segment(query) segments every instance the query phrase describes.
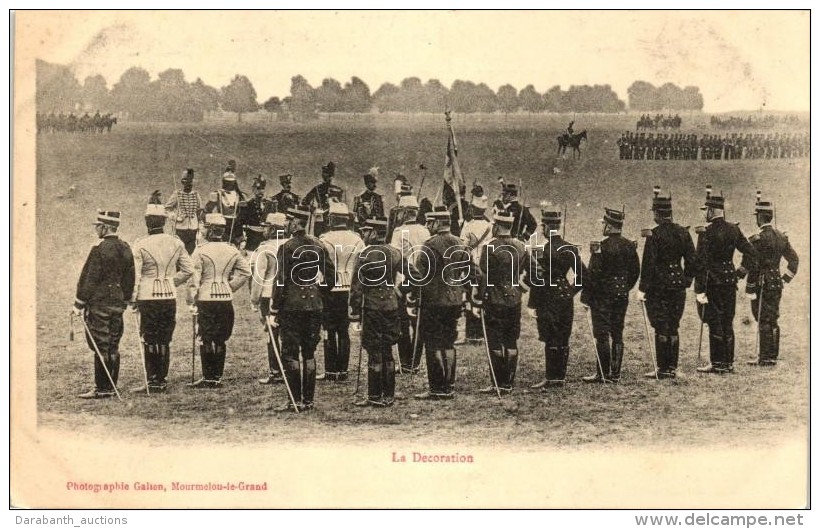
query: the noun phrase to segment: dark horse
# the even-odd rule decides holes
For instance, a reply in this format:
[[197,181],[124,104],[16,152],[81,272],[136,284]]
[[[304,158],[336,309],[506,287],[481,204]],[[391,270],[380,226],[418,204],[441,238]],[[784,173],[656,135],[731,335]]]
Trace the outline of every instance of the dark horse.
[[587,140],[587,132],[584,128],[580,133],[571,135],[563,134],[557,137],[558,147],[557,155],[565,155],[565,151],[568,146],[572,148],[573,159],[575,158],[575,154],[577,153],[579,160],[581,155],[580,150],[580,144],[582,140]]

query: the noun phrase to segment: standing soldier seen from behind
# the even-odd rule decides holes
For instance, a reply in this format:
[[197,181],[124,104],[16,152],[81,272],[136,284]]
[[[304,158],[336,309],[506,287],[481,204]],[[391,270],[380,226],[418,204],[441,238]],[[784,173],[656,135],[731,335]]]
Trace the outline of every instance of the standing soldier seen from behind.
[[628,305],[630,291],[638,280],[640,268],[636,242],[622,237],[621,233],[625,215],[622,211],[605,208],[605,214],[602,220],[604,240],[592,242],[588,273],[584,279],[584,286],[580,301],[590,308],[593,332],[596,345],[598,369],[595,375],[584,377],[584,382],[619,382],[624,351],[623,334],[625,316]]
[[496,384],[501,392],[510,393],[513,389],[518,362],[518,350],[517,341],[520,335],[521,325],[521,307],[522,293],[525,283],[522,277],[530,268],[530,256],[522,242],[512,237],[511,230],[515,218],[508,212],[497,212],[494,216],[493,237],[483,249],[479,264],[481,272],[479,286],[472,289],[472,301],[473,311],[481,313],[473,315],[483,318],[492,369],[491,386],[481,390],[482,393],[496,393]]
[[643,230],[642,234],[645,238],[638,296],[638,302],[644,303],[649,321],[655,331],[655,350],[657,370],[644,374],[648,378],[668,379],[675,378],[679,357],[680,343],[678,331],[686,300],[686,291],[691,285],[697,269],[696,252],[688,227],[683,227],[673,222],[672,198],[659,196],[660,188],[655,186],[652,209],[657,226],[651,229]]
[[[417,265],[417,261],[421,254],[421,248],[430,237],[430,231],[424,226],[417,223],[419,207],[416,196],[409,194],[401,196],[396,210],[395,221],[398,227],[393,230],[390,243],[395,248],[401,252],[402,258],[406,260],[413,266]],[[398,348],[400,363],[400,373],[410,374],[419,368],[423,347],[422,342],[415,332],[419,327],[416,306],[407,306],[407,300],[412,305],[418,300],[409,292],[407,297],[399,300],[400,305],[401,333],[398,344]],[[411,316],[410,312],[414,312],[416,316]]]
[[415,395],[416,399],[451,399],[455,396],[456,353],[454,345],[457,335],[457,322],[462,310],[463,298],[468,291],[475,272],[469,250],[461,244],[461,240],[450,233],[450,213],[445,206],[427,214],[428,229],[435,234],[424,243],[415,265],[418,271],[411,280],[416,287],[416,301],[418,305],[419,337],[424,346],[429,386],[428,392]]
[[322,234],[320,238],[333,262],[336,278],[327,278],[327,281],[333,281],[332,288],[325,296],[323,302],[324,354],[325,372],[317,379],[333,381],[347,381],[350,352],[348,305],[353,271],[358,253],[363,249],[364,243],[359,235],[348,228],[350,215],[347,206],[342,203],[334,202],[330,204],[328,214],[329,230]]
[[252,189],[253,195],[251,199],[243,203],[239,213],[239,224],[244,232],[245,242],[245,250],[252,253],[265,240],[263,223],[264,223],[269,213],[274,211],[274,207],[272,202],[265,198],[266,181],[263,176],[259,175],[253,180]]
[[[281,245],[288,240],[287,229],[288,222],[284,213],[268,213],[264,224],[266,240],[259,245],[251,259],[251,267],[253,272],[251,280],[251,304],[255,311],[258,311],[265,331],[266,339],[269,374],[257,381],[261,384],[272,384],[282,382],[283,377],[276,359],[276,351],[281,352],[281,342],[278,329],[271,329],[272,333],[268,333],[267,317],[270,313],[270,300],[273,288],[273,284],[278,272],[278,265],[277,256]],[[277,343],[272,343],[270,334]]]
[[[546,392],[550,387],[564,386],[569,355],[569,343],[573,325],[574,307],[574,297],[583,287],[588,275],[587,270],[582,261],[577,247],[563,239],[562,231],[562,211],[546,201],[541,206],[542,227],[545,244],[533,247],[531,268],[532,272],[530,279],[531,288],[527,307],[535,311],[539,340],[544,342],[545,366],[545,379],[531,387]],[[568,277],[568,272],[572,272],[572,279]]]
[[[311,213],[305,206],[289,211],[289,231],[292,238],[280,246],[277,258],[279,269],[272,288],[270,326],[280,328],[283,361],[287,383],[300,409],[313,410],[316,378],[315,350],[320,338],[323,306],[323,294],[332,287],[335,274],[332,260],[322,242],[317,238],[307,234],[305,230]],[[289,400],[285,405],[279,407],[276,411],[296,411]]]
[[402,275],[408,275],[407,262],[396,248],[385,243],[387,221],[386,217],[375,217],[365,221],[361,230],[367,247],[357,255],[350,295],[351,320],[361,322],[361,343],[368,356],[367,373],[368,399],[354,403],[358,406],[388,407],[393,405],[395,396],[395,366],[392,348],[398,341],[401,333],[400,322],[399,289]]
[[118,238],[117,232],[120,225],[120,212],[98,210],[94,226],[98,241],[91,248],[79,278],[72,314],[83,319],[87,328],[86,337],[88,345],[94,355],[94,372],[95,388],[77,397],[86,399],[114,397],[120,366],[119,343],[123,333],[123,313],[132,295],[135,282],[134,263],[132,252],[128,244]]
[[382,196],[375,191],[378,183],[378,167],[372,167],[368,173],[363,176],[364,182],[366,189],[362,194],[355,197],[354,202],[355,226],[359,229],[364,226],[365,221],[372,217],[383,217],[385,214]]
[[300,202],[300,197],[291,191],[293,174],[287,173],[279,176],[280,183],[282,187],[281,191],[272,197],[273,207],[275,212],[286,214],[288,210],[296,207]]
[[[158,191],[154,191],[145,213],[145,219],[148,235],[136,241],[133,246],[136,277],[136,286],[133,296],[140,314],[140,333],[143,344],[148,382],[148,389],[153,392],[165,391],[170,361],[170,346],[176,322],[176,288],[186,282],[194,272],[192,261],[181,240],[164,232],[166,214]],[[147,391],[144,386],[133,391],[140,392]]]
[[222,215],[212,213],[206,216],[206,242],[197,248],[192,257],[194,264],[194,275],[189,287],[188,304],[190,313],[198,315],[198,331],[202,371],[202,378],[188,385],[194,388],[216,388],[221,387],[227,351],[226,342],[232,334],[234,323],[233,293],[237,290],[250,278],[251,272],[249,264],[236,247],[223,241],[223,231],[228,227]]
[[[698,229],[698,238],[696,250],[697,258],[700,267],[695,279],[695,292],[703,321],[709,326],[710,365],[697,368],[699,372],[719,374],[726,374],[733,371],[735,344],[733,322],[735,314],[737,281],[749,272],[756,273],[757,265],[757,252],[742,233],[737,224],[726,222],[724,215],[724,196],[712,196],[711,186],[707,186],[707,198],[703,208],[708,226]],[[736,270],[734,264],[734,254],[736,250],[744,255],[745,266]]]
[[[751,301],[751,309],[753,316],[758,323],[758,348],[756,360],[746,362],[750,365],[765,366],[775,366],[779,356],[780,343],[779,308],[784,284],[789,283],[798,271],[799,259],[785,233],[778,230],[772,225],[774,218],[774,203],[761,201],[759,199],[755,207],[756,221],[760,231],[748,239],[758,254],[759,262],[756,270],[751,268],[747,279],[746,292]],[[782,275],[780,269],[781,259],[786,259],[787,269]]]
[[[460,236],[463,244],[469,248],[474,263],[477,268],[480,264],[483,249],[493,236],[492,225],[485,217],[485,212],[488,206],[488,197],[484,195],[483,187],[474,184],[470,205],[470,219],[464,226]],[[465,337],[457,341],[455,345],[461,345],[469,343],[481,343],[483,339],[483,332],[480,318],[473,314],[472,310],[466,310],[465,315]]]
[[175,234],[182,240],[190,256],[196,247],[197,236],[199,229],[199,218],[202,207],[199,193],[193,190],[194,170],[189,168],[182,178],[182,190],[176,190],[165,206],[166,210],[173,211],[170,221],[175,223]]

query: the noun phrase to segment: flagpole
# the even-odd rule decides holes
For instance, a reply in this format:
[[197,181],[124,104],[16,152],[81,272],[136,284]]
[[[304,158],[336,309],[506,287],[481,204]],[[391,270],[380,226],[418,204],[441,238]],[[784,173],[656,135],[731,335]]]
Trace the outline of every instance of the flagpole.
[[[458,166],[457,155],[457,148],[454,133],[451,122],[450,110],[445,110],[445,118],[451,142],[452,142],[452,150],[451,169],[453,177],[452,181],[458,213],[458,217],[459,229],[463,225],[464,219],[462,208],[460,190],[461,171]],[[459,181],[456,181],[456,173],[458,173]]]

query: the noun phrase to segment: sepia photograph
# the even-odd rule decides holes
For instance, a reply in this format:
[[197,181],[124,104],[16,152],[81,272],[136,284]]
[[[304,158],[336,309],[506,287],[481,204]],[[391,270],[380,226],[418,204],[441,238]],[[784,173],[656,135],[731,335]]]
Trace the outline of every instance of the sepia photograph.
[[524,11],[100,11],[19,11],[12,13],[12,246],[10,385],[10,506],[29,509],[801,509],[809,507],[810,243],[810,10]]

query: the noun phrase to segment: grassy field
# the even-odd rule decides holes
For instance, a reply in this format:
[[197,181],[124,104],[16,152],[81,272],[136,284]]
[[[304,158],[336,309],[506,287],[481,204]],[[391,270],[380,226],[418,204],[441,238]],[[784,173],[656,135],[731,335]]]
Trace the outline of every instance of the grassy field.
[[[113,134],[100,136],[47,135],[37,138],[37,393],[40,424],[60,429],[140,438],[151,444],[205,439],[218,443],[289,441],[304,438],[362,442],[392,439],[556,447],[623,445],[638,446],[743,446],[769,442],[785,433],[805,438],[808,426],[809,296],[809,160],[671,161],[619,161],[615,142],[621,131],[634,127],[634,116],[584,116],[576,119],[575,130],[590,130],[581,161],[555,159],[555,137],[567,120],[538,117],[525,119],[455,120],[461,164],[469,183],[476,179],[494,194],[498,176],[523,185],[523,197],[536,215],[539,200],[568,204],[567,239],[581,245],[587,260],[589,240],[600,237],[599,219],[605,206],[626,208],[625,236],[638,239],[640,228],[651,226],[650,195],[654,184],[673,192],[677,223],[694,226],[703,223],[699,209],[707,182],[727,196],[727,214],[748,236],[756,231],[752,214],[756,188],[777,204],[779,228],[787,230],[801,261],[801,271],[783,295],[781,364],[774,370],[759,370],[742,365],[754,348],[754,328],[746,298],[738,295],[736,374],[722,377],[695,374],[699,325],[691,291],[681,328],[681,362],[678,380],[659,383],[641,378],[650,365],[639,304],[630,303],[625,332],[626,351],[621,385],[586,386],[579,379],[596,368],[582,308],[577,304],[566,387],[544,395],[525,389],[543,376],[543,351],[533,321],[525,316],[520,344],[521,357],[513,410],[500,407],[496,399],[475,392],[489,381],[484,349],[473,346],[458,348],[457,399],[439,404],[404,399],[388,410],[360,409],[350,405],[354,384],[317,384],[316,412],[298,416],[271,412],[287,398],[283,386],[259,386],[255,379],[266,371],[264,331],[250,308],[245,288],[238,294],[236,327],[228,348],[224,389],[217,391],[186,390],[191,370],[191,320],[184,306],[179,306],[167,394],[149,397],[128,395],[126,402],[78,400],[75,395],[92,385],[92,356],[82,340],[68,342],[69,312],[78,275],[95,235],[90,224],[97,206],[123,211],[122,237],[129,243],[145,232],[141,213],[152,190],[161,189],[167,197],[186,166],[197,170],[196,188],[203,194],[218,185],[220,170],[229,158],[236,159],[243,190],[258,172],[269,176],[269,194],[278,191],[276,174],[294,171],[294,191],[302,195],[319,180],[320,165],[332,159],[337,165],[337,182],[348,190],[348,201],[363,188],[360,177],[374,164],[382,168],[381,190],[392,207],[392,172],[401,171],[418,187],[420,162],[429,168],[423,194],[434,198],[440,180],[447,137],[443,122],[393,120],[385,124],[369,119],[303,124],[118,125]],[[134,321],[127,315],[120,378],[123,389],[140,384],[141,375]],[[420,375],[412,388],[400,377],[397,391],[405,397],[423,389],[426,377]],[[351,363],[355,378],[358,340],[354,335]]]

